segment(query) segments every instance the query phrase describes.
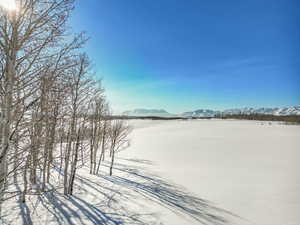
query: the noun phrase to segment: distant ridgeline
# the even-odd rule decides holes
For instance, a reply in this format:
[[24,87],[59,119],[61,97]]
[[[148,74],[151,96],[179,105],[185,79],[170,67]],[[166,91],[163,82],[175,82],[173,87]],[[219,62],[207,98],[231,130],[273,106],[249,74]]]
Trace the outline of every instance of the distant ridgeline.
[[126,111],[121,115],[117,116],[113,116],[114,118],[129,119],[145,119],[160,120],[197,119],[210,119],[214,118],[227,119],[242,119],[251,120],[274,121],[282,121],[296,123],[300,123],[300,107],[287,107],[285,108],[244,108],[228,109],[221,111],[212,110],[208,109],[200,109],[195,111],[182,113],[183,114],[172,114],[162,109],[158,110],[154,109],[149,110],[147,109],[136,109],[132,111]]
[[263,107],[259,108],[254,108],[247,107],[243,108],[238,108],[232,109],[220,110],[200,109],[195,111],[182,113],[182,116],[187,117],[216,117],[231,115],[258,115],[256,114],[265,115],[288,116],[295,115],[300,115],[300,107],[295,107],[275,108],[267,108]]
[[174,117],[178,116],[176,114],[172,114],[166,111],[167,110],[159,109],[133,109],[135,110],[127,111],[126,111],[121,114],[125,116],[142,117]]

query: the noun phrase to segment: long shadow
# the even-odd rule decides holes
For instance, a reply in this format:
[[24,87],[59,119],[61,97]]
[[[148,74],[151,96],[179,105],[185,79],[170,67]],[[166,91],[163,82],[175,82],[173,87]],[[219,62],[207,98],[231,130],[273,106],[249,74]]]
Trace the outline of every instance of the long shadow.
[[[21,200],[22,192],[21,188],[18,182],[14,183],[16,184],[10,185],[15,187],[15,193],[19,193],[18,194],[16,197],[16,204],[15,204],[12,206],[11,206],[10,210],[18,210],[19,213],[14,216],[11,216],[9,211],[6,211],[6,213],[1,215],[0,218],[0,224],[7,224],[9,225],[14,224],[14,220],[15,220],[19,217],[21,217],[23,225],[33,225],[32,216],[31,217],[32,213],[31,208],[29,207],[27,203],[23,203]],[[5,205],[4,203],[4,208],[6,208]]]
[[142,164],[147,165],[154,165],[154,163],[152,161],[148,160],[134,158],[130,159],[121,157],[116,157],[117,160],[121,160],[130,162]]
[[127,224],[146,225],[147,223],[140,219],[141,215],[132,213],[127,210],[109,210],[112,212],[106,212],[100,207],[94,204],[88,202],[80,197],[72,196],[67,197],[60,195],[50,193],[43,195],[52,206],[52,208],[46,207],[49,212],[53,215],[59,224],[66,224],[75,225],[79,224],[108,225],[120,225]]
[[15,185],[16,189],[20,192],[19,197],[19,204],[20,212],[22,219],[24,225],[33,225],[32,219],[31,216],[31,212],[26,202],[24,204],[21,200],[21,194],[22,192],[20,186],[17,181],[17,183]]
[[57,194],[55,194],[50,192],[42,195],[51,205],[51,207],[49,207],[45,206],[45,207],[56,219],[60,224],[65,224],[61,222],[66,220],[67,224],[74,225],[78,224],[74,222],[74,218],[76,218],[82,223],[80,224],[84,224],[78,212],[67,204],[68,201],[64,201],[60,200],[65,198],[64,197]]
[[[181,216],[186,216],[191,218],[200,224],[209,225],[227,225],[231,224],[231,218],[238,217],[225,210],[216,207],[213,203],[197,197],[190,193],[182,187],[175,185],[156,175],[149,172],[145,167],[153,164],[149,161],[134,159],[119,159],[123,163],[116,163],[114,169],[115,175],[111,176],[103,175],[84,176],[79,173],[75,178],[76,185],[75,190],[79,190],[79,186],[82,193],[76,191],[73,196],[65,196],[56,192],[46,192],[36,198],[47,213],[51,215],[50,221],[61,225],[66,224],[75,225],[79,224],[108,225],[152,225],[163,224],[156,213],[143,213],[142,204],[154,203],[154,207],[157,204]],[[25,204],[20,204],[20,210],[22,217],[23,225],[33,225],[29,207]],[[128,205],[133,205],[136,210],[129,209]],[[105,169],[109,166],[106,162],[103,165]],[[126,165],[129,161],[134,165]],[[140,199],[142,203],[138,203]]]
[[[127,159],[119,158],[119,160],[125,163],[116,163],[114,169],[117,175],[112,176],[102,175],[96,175],[100,180],[91,179],[81,175],[76,176],[77,183],[80,183],[82,189],[91,195],[95,198],[101,196],[103,205],[99,206],[89,203],[81,198],[77,197],[73,197],[68,199],[73,205],[81,210],[83,214],[91,220],[95,224],[149,224],[149,222],[142,220],[143,216],[133,212],[128,211],[122,201],[130,203],[136,204],[137,195],[147,201],[156,203],[179,215],[188,216],[201,224],[220,225],[226,225],[231,224],[231,219],[237,216],[227,211],[217,207],[212,203],[206,200],[196,197],[181,187],[179,187],[154,174],[149,173],[144,166],[153,164],[149,161],[134,159]],[[110,202],[113,202],[117,208],[110,207]],[[135,165],[126,165],[128,161],[132,162]],[[103,213],[106,208],[109,208],[109,213]],[[151,219],[159,219],[153,215],[147,215],[154,217]],[[103,167],[109,167],[104,162]],[[117,220],[112,218],[118,218]],[[110,183],[113,185],[108,185]]]
[[[100,199],[101,201],[96,204],[92,201],[83,200],[84,197],[72,196],[65,196],[56,192],[45,192],[40,195],[34,200],[36,204],[42,203],[38,210],[43,210],[47,213],[39,211],[39,216],[44,218],[35,219],[33,223],[31,219],[32,210],[30,213],[27,203],[19,205],[22,218],[22,224],[27,225],[31,225],[39,223],[46,224],[53,222],[62,225],[66,224],[75,225],[81,224],[82,225],[90,224],[97,225],[121,225],[125,224],[132,225],[144,225],[155,224],[156,218],[154,214],[144,214],[133,212],[124,207],[121,206],[120,202],[116,201],[114,203],[120,206],[117,208],[110,207],[109,201],[112,201],[113,196],[117,194],[123,194],[111,188],[106,187],[100,183],[93,182],[87,179],[79,178],[77,180],[83,180],[83,189],[87,188],[83,196],[87,194],[92,196],[94,200]],[[105,190],[112,195],[105,194],[104,190]],[[51,214],[51,218],[47,219],[48,218],[47,214]],[[93,194],[91,192],[94,192],[100,196]]]
[[32,222],[30,210],[26,203],[20,203],[20,207],[21,213],[20,212],[23,222],[24,225],[33,225],[33,222]]
[[[139,194],[149,201],[155,202],[172,211],[177,214],[186,215],[192,218],[202,224],[225,225],[231,223],[230,219],[237,216],[230,212],[217,207],[210,202],[192,195],[182,188],[175,185],[167,181],[156,175],[148,173],[144,168],[139,166],[133,167],[132,165],[128,166],[124,164],[119,163],[115,165],[114,170],[119,172],[123,175],[111,176],[98,175],[99,177],[114,184],[124,188],[125,187],[133,191],[134,192],[125,192],[129,195],[135,193]],[[127,196],[128,200],[134,196]]]

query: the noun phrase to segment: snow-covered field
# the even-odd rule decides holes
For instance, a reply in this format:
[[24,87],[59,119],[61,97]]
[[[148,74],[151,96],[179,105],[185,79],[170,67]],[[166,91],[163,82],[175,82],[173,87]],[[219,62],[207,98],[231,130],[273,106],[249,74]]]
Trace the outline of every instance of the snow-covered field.
[[[300,126],[286,125],[275,123],[253,121],[221,120],[194,120],[192,121],[137,121],[132,123],[138,128],[134,131],[132,147],[125,154],[129,156],[151,160],[156,164],[151,167],[164,177],[184,186],[190,191],[200,197],[215,202],[220,207],[231,211],[255,224],[266,225],[300,225],[300,162]],[[171,224],[184,224],[174,218]]]
[[28,196],[26,205],[22,205],[13,199],[5,203],[2,218],[2,223],[11,224],[93,224],[132,225],[136,224],[145,225],[187,225],[200,224],[223,225],[227,224],[280,225],[300,225],[300,215],[300,165],[298,161],[300,157],[300,126],[286,125],[275,123],[250,121],[222,120],[163,121],[137,120],[131,122],[135,128],[132,134],[132,140],[131,147],[118,155],[116,166],[112,177],[107,176],[107,168],[102,169],[101,175],[89,175],[87,167],[79,170],[79,175],[76,179],[75,195],[71,197],[65,197],[50,191],[42,196]]

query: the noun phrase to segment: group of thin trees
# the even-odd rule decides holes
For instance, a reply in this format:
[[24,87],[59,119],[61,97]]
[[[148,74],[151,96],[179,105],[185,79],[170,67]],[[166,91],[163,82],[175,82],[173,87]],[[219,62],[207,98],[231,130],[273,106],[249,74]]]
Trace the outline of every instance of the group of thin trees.
[[[14,193],[20,195],[22,201],[26,202],[26,196],[33,193],[38,194],[47,190],[53,180],[61,179],[64,194],[72,196],[77,170],[81,167],[88,166],[91,174],[100,174],[102,164],[106,160],[105,168],[111,176],[116,152],[129,146],[128,136],[131,128],[122,120],[112,120],[108,104],[100,81],[94,79],[91,72],[91,64],[87,55],[82,52],[82,48],[87,39],[83,33],[71,36],[67,22],[72,12],[74,5],[74,0],[17,0],[17,10],[9,11],[0,7],[0,205]],[[15,192],[9,191],[9,187],[14,184],[21,188]],[[57,179],[54,174],[60,174]]]

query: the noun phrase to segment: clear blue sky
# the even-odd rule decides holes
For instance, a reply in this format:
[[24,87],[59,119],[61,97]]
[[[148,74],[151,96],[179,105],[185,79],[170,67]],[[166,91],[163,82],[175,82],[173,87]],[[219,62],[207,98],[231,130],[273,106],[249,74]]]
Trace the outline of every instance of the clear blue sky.
[[252,107],[267,106],[291,106],[300,105],[300,0],[157,0],[77,0],[76,7],[71,23],[75,31],[86,31],[91,38],[85,49],[93,61],[97,76],[102,77],[108,98],[113,108],[117,112],[135,108],[163,108],[171,112],[179,112],[204,108],[219,109],[248,106]]

